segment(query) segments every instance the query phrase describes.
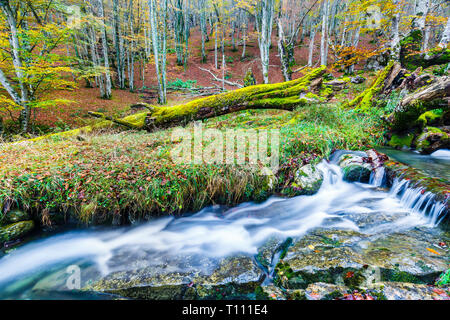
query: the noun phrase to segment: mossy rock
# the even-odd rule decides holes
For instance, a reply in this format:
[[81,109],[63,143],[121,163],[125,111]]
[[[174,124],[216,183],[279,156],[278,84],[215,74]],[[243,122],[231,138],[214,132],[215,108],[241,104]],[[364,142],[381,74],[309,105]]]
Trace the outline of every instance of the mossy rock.
[[442,109],[433,109],[435,110],[430,110],[421,114],[418,118],[417,121],[418,125],[423,128],[424,127],[428,125],[428,126],[436,124],[442,124],[440,120],[441,120],[444,113]]
[[18,239],[24,236],[34,229],[34,222],[31,220],[27,221],[23,221],[10,224],[0,228],[0,242],[6,242]]
[[450,138],[448,134],[438,128],[432,127],[426,127],[423,133],[417,138],[416,145],[416,149],[420,152],[424,154],[430,154],[437,150],[442,149],[446,149],[450,148]]
[[388,144],[390,146],[394,148],[405,148],[403,147],[411,148],[415,135],[412,133],[408,133],[410,134],[402,134],[404,135],[398,134],[393,134]]
[[340,158],[339,162],[339,166],[340,166],[343,172],[343,176],[344,180],[352,182],[361,182],[365,183],[369,182],[372,171],[372,167],[370,163],[365,162],[363,157],[355,155],[345,155]]
[[8,224],[15,223],[17,222],[30,220],[31,217],[30,214],[25,211],[17,209],[13,210],[12,210],[5,214],[4,218],[3,219],[3,224]]
[[420,115],[426,112],[427,108],[420,103],[416,103],[408,108],[408,110],[401,112],[397,112],[393,113],[392,130],[395,132],[403,132],[418,126],[417,121]]
[[218,261],[204,257],[188,256],[163,258],[160,264],[126,271],[114,272],[83,289],[90,291],[110,293],[133,299],[169,300],[186,299],[206,299],[210,300],[229,299],[250,299],[261,293],[258,289],[265,276],[249,256],[234,256],[222,259]]
[[311,164],[307,164],[298,169],[295,174],[294,182],[292,186],[299,189],[299,194],[310,195],[316,193],[320,188],[322,184],[323,180],[323,175],[321,171]]

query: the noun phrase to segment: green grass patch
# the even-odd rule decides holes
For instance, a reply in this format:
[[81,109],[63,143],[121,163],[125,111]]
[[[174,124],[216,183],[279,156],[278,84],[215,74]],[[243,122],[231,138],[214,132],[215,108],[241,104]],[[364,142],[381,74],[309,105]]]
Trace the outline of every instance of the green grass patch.
[[[75,136],[64,139],[50,139],[0,145],[0,208],[18,207],[27,210],[44,223],[49,223],[51,213],[58,212],[70,215],[79,221],[87,224],[110,223],[124,223],[156,216],[196,211],[208,205],[217,204],[233,205],[248,200],[262,201],[274,193],[281,192],[299,165],[326,157],[335,149],[363,150],[381,144],[383,135],[383,127],[378,115],[368,113],[363,115],[332,105],[308,105],[291,112],[272,110],[248,110],[211,119],[204,121],[204,127],[217,128],[223,131],[230,129],[280,129],[280,168],[275,186],[268,189],[266,176],[244,165],[210,164],[194,164],[176,165],[169,154],[179,142],[170,140],[172,128],[151,133],[131,131],[116,133],[81,133],[82,140]],[[194,129],[191,123],[187,128]]]

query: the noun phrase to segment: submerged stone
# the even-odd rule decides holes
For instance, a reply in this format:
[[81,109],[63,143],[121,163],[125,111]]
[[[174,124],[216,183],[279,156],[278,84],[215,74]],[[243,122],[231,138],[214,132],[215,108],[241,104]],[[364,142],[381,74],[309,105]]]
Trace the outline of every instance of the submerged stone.
[[443,232],[437,231],[433,234],[427,230],[417,228],[406,232],[386,233],[375,235],[366,235],[352,230],[327,230],[319,229],[297,241],[287,250],[286,257],[277,264],[275,280],[276,284],[288,289],[301,288],[307,288],[310,284],[320,282],[338,285],[344,285],[350,288],[367,288],[373,283],[383,281],[406,282],[432,284],[439,275],[448,268],[450,262],[448,253],[443,249],[436,248],[435,244],[442,242],[448,243],[449,239]]
[[[217,260],[203,257],[202,261],[198,261],[203,268],[189,267],[190,262],[182,258],[178,259],[169,259],[166,263],[153,266],[126,271],[114,272],[86,288],[86,290],[116,294],[120,296],[135,299],[166,300],[189,299],[223,299],[228,298],[240,299],[254,297],[256,288],[260,286],[265,276],[261,270],[249,256],[235,256]],[[192,261],[199,259],[192,257]]]

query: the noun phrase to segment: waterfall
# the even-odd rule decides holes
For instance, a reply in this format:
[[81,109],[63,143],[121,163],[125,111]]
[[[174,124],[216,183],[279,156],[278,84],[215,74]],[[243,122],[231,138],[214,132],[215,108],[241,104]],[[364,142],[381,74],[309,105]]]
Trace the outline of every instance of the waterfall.
[[377,167],[371,174],[369,184],[370,184],[376,187],[380,187],[384,186],[385,182],[385,168],[383,167]]
[[435,195],[430,192],[425,191],[425,189],[421,187],[415,188],[410,186],[410,181],[403,179],[402,180],[395,178],[389,194],[395,197],[399,197],[402,204],[407,208],[411,209],[414,213],[418,213],[428,217],[429,225],[436,226],[445,218],[446,212],[446,205],[443,203],[435,199]]

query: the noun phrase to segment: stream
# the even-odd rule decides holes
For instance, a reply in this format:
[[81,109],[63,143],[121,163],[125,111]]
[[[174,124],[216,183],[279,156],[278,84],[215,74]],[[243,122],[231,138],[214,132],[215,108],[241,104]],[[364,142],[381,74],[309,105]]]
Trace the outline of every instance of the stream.
[[[325,177],[319,192],[310,196],[300,196],[288,199],[273,197],[262,203],[244,203],[233,208],[218,206],[208,207],[196,213],[179,217],[168,217],[160,218],[135,226],[108,228],[102,227],[68,231],[32,241],[16,248],[0,258],[0,299],[111,299],[116,295],[91,291],[70,290],[66,288],[71,268],[80,268],[81,288],[94,284],[99,280],[144,270],[152,270],[150,283],[161,269],[164,274],[188,274],[188,280],[180,279],[189,285],[193,273],[208,276],[216,270],[225,257],[250,257],[249,264],[256,265],[251,274],[247,272],[237,276],[240,280],[251,277],[259,278],[262,273],[266,283],[271,282],[274,267],[280,257],[276,250],[271,253],[270,263],[265,268],[255,262],[255,257],[270,239],[281,239],[279,243],[289,238],[300,239],[316,228],[350,230],[363,234],[373,240],[382,235],[404,232],[416,228],[433,233],[443,216],[444,204],[434,202],[432,195],[408,188],[406,181],[396,181],[390,190],[370,184],[344,182],[341,170],[333,161],[322,161],[318,167]],[[432,170],[448,176],[448,159],[436,163]],[[430,160],[417,155],[413,160],[416,165],[423,162],[425,168],[430,166]],[[399,152],[395,157],[404,158]]]

